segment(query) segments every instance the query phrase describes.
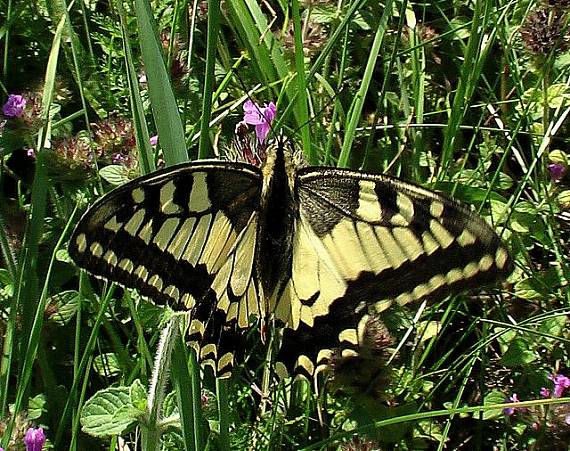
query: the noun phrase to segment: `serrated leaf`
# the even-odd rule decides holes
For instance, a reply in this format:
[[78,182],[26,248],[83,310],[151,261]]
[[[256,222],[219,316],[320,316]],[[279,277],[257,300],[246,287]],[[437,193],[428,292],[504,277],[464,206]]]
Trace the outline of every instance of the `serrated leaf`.
[[102,437],[120,434],[124,431],[131,425],[138,420],[135,409],[130,402],[130,387],[122,387],[124,386],[105,389],[98,392],[86,402],[81,415],[82,430],[86,433],[98,437]]
[[515,294],[516,296],[524,299],[531,300],[539,299],[543,298],[543,291],[536,280],[528,278],[521,281],[515,284]]
[[527,201],[521,201],[516,204],[514,208],[516,212],[532,214],[532,215],[536,215],[538,213],[537,210],[536,206],[532,203]]
[[[499,391],[495,390],[485,396],[484,401],[484,405],[489,405],[500,404],[506,402],[505,398],[505,394]],[[502,409],[491,409],[483,411],[483,420],[490,420],[499,418],[504,416]]]
[[537,356],[531,349],[528,343],[523,338],[515,338],[510,344],[507,350],[503,355],[501,359],[501,364],[508,367],[516,367],[528,364],[536,360]]
[[512,329],[506,329],[501,327],[497,327],[496,330],[499,334],[497,341],[499,344],[502,353],[505,353],[513,339],[517,336],[517,332]]
[[0,268],[0,284],[4,285],[8,285],[13,283],[13,281],[10,276],[8,270],[7,270],[4,268]]
[[123,185],[129,181],[128,172],[123,166],[117,165],[108,165],[99,170],[99,173],[102,178],[112,185],[117,186]]
[[142,411],[146,410],[147,406],[147,400],[148,396],[147,394],[147,390],[140,380],[136,379],[131,385],[130,390],[130,397],[132,405],[141,410]]
[[369,14],[362,13],[362,12],[357,10],[354,14],[352,18],[352,23],[355,25],[359,27],[364,31],[368,31],[372,29],[371,24],[374,18]]
[[528,233],[535,224],[536,222],[536,216],[528,213],[521,213],[515,211],[512,215],[510,224],[512,230],[518,233]]
[[[552,318],[548,318],[541,323],[539,327],[539,331],[551,335],[557,336],[561,336],[566,327],[567,320],[567,316],[560,315]],[[546,337],[545,340],[551,343],[554,339]]]
[[333,6],[327,5],[321,5],[323,6],[316,7],[311,10],[311,21],[321,24],[327,24],[332,22],[338,19],[337,9]]
[[30,399],[27,412],[27,418],[30,420],[36,420],[40,418],[45,411],[44,407],[46,403],[46,398],[44,394],[39,394]]
[[422,342],[428,340],[437,335],[441,330],[441,323],[437,321],[423,321],[418,324],[418,335]]
[[111,377],[119,375],[121,371],[117,356],[115,353],[103,353],[95,357],[93,363],[93,368],[99,375],[107,377]]
[[55,305],[55,314],[54,312],[49,319],[59,325],[65,325],[73,318],[77,311],[80,294],[74,290],[68,290],[56,294],[51,297],[50,304]]
[[513,185],[513,179],[509,175],[502,172],[500,172],[499,175],[498,180],[496,184],[496,187],[501,190],[506,190],[510,189]]

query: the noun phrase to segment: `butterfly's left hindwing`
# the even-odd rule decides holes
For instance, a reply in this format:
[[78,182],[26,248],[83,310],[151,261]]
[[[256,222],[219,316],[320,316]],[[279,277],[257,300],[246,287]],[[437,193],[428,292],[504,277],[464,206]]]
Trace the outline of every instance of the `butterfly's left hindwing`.
[[233,361],[233,352],[239,341],[240,329],[248,327],[250,315],[262,315],[265,310],[255,271],[254,254],[262,176],[256,168],[245,164],[217,162],[190,163],[167,169],[133,181],[115,190],[96,203],[81,219],[70,241],[69,251],[72,258],[79,266],[96,275],[132,288],[160,303],[166,303],[176,310],[191,311],[190,340],[196,343],[202,361],[208,361],[221,374],[229,370]]
[[290,370],[310,375],[328,365],[335,349],[356,351],[361,343],[365,325],[362,320],[371,308],[377,314],[395,302],[401,305],[424,299],[437,298],[469,288],[493,282],[510,273],[512,265],[507,251],[493,230],[478,216],[465,207],[431,191],[385,176],[338,169],[308,168],[299,171],[296,182],[299,209],[293,240],[291,273],[275,303],[276,318],[286,325],[282,349],[278,358]]

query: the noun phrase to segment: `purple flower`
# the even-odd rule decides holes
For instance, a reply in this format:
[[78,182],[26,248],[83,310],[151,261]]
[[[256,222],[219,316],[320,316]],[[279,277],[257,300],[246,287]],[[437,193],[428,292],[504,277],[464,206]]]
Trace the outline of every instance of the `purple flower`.
[[256,135],[260,143],[263,143],[270,129],[270,125],[276,114],[276,105],[272,102],[262,107],[250,100],[245,102],[243,107],[244,111],[244,122],[250,125],[254,125],[255,129]]
[[13,118],[19,117],[22,115],[26,105],[26,99],[21,95],[10,94],[7,101],[3,106],[3,114],[8,117],[15,117]]
[[156,146],[158,142],[158,135],[153,135],[155,136],[150,137],[149,141],[150,141],[151,146]]
[[38,428],[29,428],[24,437],[24,442],[26,447],[26,451],[42,451],[44,445],[46,441],[46,438],[42,427]]
[[547,166],[547,168],[550,173],[551,178],[553,181],[557,181],[563,178],[566,173],[567,169],[566,166],[560,163],[552,163]]
[[[521,412],[525,412],[529,409],[523,407],[519,408],[512,407],[508,407],[503,409],[503,413],[507,416],[512,416],[517,410]],[[520,401],[517,394],[513,392],[513,395],[508,398],[508,401],[512,403],[519,403]]]
[[551,393],[550,389],[543,387],[540,390],[540,395],[544,398],[550,398],[551,394]]
[[570,387],[570,378],[563,375],[558,375],[554,376],[550,374],[547,378],[554,382],[553,398],[559,398],[563,395],[565,390]]

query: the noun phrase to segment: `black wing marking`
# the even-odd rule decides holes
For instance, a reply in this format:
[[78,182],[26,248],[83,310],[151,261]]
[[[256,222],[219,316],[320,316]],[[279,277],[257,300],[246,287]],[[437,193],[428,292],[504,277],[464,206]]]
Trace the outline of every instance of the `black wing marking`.
[[233,353],[240,330],[248,326],[251,315],[263,315],[266,308],[256,280],[253,250],[255,246],[261,182],[261,174],[257,168],[245,164],[209,161],[179,165],[135,180],[113,191],[94,204],[79,222],[70,240],[69,253],[77,265],[98,276],[137,290],[157,302],[169,304],[175,310],[190,311],[191,321],[189,334],[198,349],[201,360],[209,362],[221,373],[229,369],[233,361]]
[[274,307],[276,318],[286,325],[282,348],[278,359],[287,369],[311,375],[328,364],[334,349],[341,348],[341,352],[354,353],[362,339],[363,331],[358,324],[371,307],[378,314],[395,302],[402,305],[412,301],[436,298],[493,282],[508,275],[512,269],[512,263],[507,250],[493,230],[484,220],[464,206],[436,193],[391,177],[339,169],[307,168],[299,171],[297,182],[299,212],[293,244],[293,259],[290,277]]

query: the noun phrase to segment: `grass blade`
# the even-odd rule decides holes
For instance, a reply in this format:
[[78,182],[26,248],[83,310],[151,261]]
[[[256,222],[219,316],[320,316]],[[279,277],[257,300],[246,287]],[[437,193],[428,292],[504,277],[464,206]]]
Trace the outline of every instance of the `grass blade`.
[[189,160],[185,142],[184,129],[163,57],[162,47],[159,41],[151,6],[149,0],[135,0],[135,7],[139,31],[139,39],[148,82],[149,93],[153,114],[165,160],[168,166]]

